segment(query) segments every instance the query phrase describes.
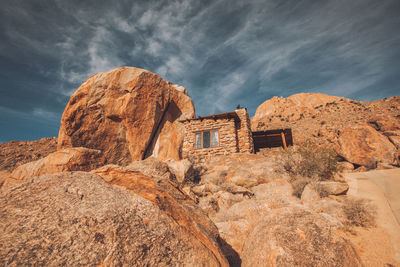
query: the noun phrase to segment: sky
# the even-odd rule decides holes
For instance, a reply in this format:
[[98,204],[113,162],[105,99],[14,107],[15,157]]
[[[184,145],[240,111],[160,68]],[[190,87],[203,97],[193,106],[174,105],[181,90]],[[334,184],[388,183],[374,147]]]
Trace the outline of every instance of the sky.
[[299,92],[316,92],[368,101],[400,94],[400,0],[241,0],[183,0],[179,1],[125,0],[106,1],[102,0],[34,0],[2,0],[0,7],[0,143],[12,140],[31,140],[58,135],[61,116],[71,94],[91,75],[123,66],[132,66],[146,69],[159,75],[166,80],[185,87],[195,103],[196,115],[206,115],[234,110],[238,104],[247,108],[251,116],[262,102],[274,96],[286,97]]

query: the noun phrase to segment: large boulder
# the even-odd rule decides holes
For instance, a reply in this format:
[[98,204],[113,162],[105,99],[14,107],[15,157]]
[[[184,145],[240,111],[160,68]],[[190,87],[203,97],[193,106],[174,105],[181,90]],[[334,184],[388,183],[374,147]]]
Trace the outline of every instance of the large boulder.
[[359,258],[355,251],[349,242],[334,231],[340,226],[340,222],[327,215],[314,214],[299,206],[297,207],[290,207],[273,210],[261,221],[253,228],[245,243],[241,255],[243,266],[362,266]]
[[[218,232],[213,224],[178,190],[166,182],[162,187],[149,177],[138,172],[124,170],[117,167],[109,167],[98,171],[104,178],[92,173],[82,172],[61,173],[31,178],[16,186],[11,186],[0,192],[0,265],[45,265],[49,266],[62,265],[70,266],[89,265],[120,266],[124,265],[139,266],[229,266],[221,251]],[[182,202],[178,202],[178,197]]]
[[179,225],[192,234],[192,237],[199,241],[217,258],[221,265],[227,264],[226,260],[223,254],[230,254],[229,248],[221,247],[221,241],[217,228],[204,212],[195,205],[190,196],[181,191],[176,183],[164,175],[153,177],[148,176],[130,166],[124,167],[113,165],[107,165],[92,171],[92,173],[98,174],[108,183],[124,187],[154,203],[163,211],[167,214]]
[[364,124],[357,126],[345,128],[340,134],[338,140],[337,153],[348,161],[354,164],[365,166],[371,168],[375,168],[378,163],[384,163],[391,164],[395,163],[396,156],[396,147],[389,141],[387,137],[381,134],[369,125]]
[[194,106],[185,89],[168,82],[148,71],[141,69],[129,67],[123,67],[108,72],[96,74],[83,83],[71,97],[62,117],[58,141],[58,149],[73,147],[86,147],[102,151],[108,163],[127,165],[133,160],[140,160],[149,155],[153,154],[163,159],[170,158],[179,159],[183,138],[182,126],[177,120],[194,117]]

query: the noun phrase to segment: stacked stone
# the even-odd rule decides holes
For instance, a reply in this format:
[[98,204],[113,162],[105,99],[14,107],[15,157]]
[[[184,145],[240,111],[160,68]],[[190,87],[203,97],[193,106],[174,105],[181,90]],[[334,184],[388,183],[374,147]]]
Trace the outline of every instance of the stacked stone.
[[[224,155],[234,153],[238,151],[237,138],[235,126],[235,120],[232,118],[227,118],[223,119],[207,119],[189,120],[184,122],[185,128],[185,134],[182,152],[183,158],[187,158],[192,160],[197,163],[200,163],[213,156]],[[195,132],[208,131],[211,130],[219,130],[219,147],[201,148],[195,149]]]
[[254,153],[254,146],[251,128],[250,119],[246,109],[242,107],[242,109],[235,110],[239,118],[239,124],[237,128],[238,138],[238,142],[239,152],[244,153]]

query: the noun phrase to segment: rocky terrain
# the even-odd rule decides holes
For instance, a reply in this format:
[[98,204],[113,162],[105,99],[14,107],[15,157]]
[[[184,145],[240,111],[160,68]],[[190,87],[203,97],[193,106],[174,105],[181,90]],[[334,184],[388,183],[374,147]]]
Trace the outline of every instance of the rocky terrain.
[[[301,94],[286,98],[274,98],[261,105],[252,119],[253,130],[292,127],[295,143],[313,138],[315,145],[305,153],[315,157],[304,157],[297,145],[288,149],[274,149],[257,154],[237,154],[215,157],[199,165],[181,158],[183,130],[177,120],[195,117],[193,102],[184,88],[166,81],[151,72],[136,68],[124,67],[105,73],[99,73],[89,78],[72,96],[63,114],[56,151],[56,137],[30,142],[10,142],[0,145],[0,265],[82,265],[187,266],[400,266],[399,237],[394,234],[400,228],[395,219],[385,220],[397,212],[384,205],[385,197],[372,198],[367,202],[359,191],[364,185],[353,177],[341,174],[336,166],[346,166],[348,171],[375,168],[394,168],[397,164],[400,97],[367,103],[317,94]],[[381,181],[391,195],[390,203],[397,203],[395,182],[392,187]],[[338,150],[342,162],[338,164],[329,147]],[[306,167],[314,172],[302,173],[300,167]]]
[[45,138],[33,141],[13,141],[0,144],[0,171],[12,171],[20,165],[43,158],[57,150],[57,137],[51,138]]
[[32,141],[13,141],[0,144],[0,187],[2,186],[6,179],[15,168],[26,163],[40,159],[56,151],[57,147],[57,137],[51,138],[43,138],[38,140]]
[[371,169],[378,167],[384,168],[388,165],[398,165],[400,148],[400,97],[393,97],[371,102],[362,102],[340,97],[309,93],[300,93],[287,98],[275,97],[266,101],[259,106],[252,120],[252,131],[269,129],[292,128],[295,143],[300,143],[310,139],[320,144],[327,144],[333,146],[344,159],[354,164],[356,168],[362,166]]

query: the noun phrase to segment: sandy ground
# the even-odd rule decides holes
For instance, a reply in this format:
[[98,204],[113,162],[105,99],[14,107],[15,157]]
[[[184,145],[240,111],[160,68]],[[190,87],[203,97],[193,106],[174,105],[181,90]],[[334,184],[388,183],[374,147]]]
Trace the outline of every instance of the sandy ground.
[[343,175],[348,181],[350,188],[348,192],[349,196],[368,199],[377,207],[377,228],[363,229],[357,229],[357,235],[351,238],[357,249],[365,265],[370,266],[384,266],[388,264],[395,266],[400,266],[400,227],[399,223],[400,219],[400,169],[392,169],[388,170],[378,170],[366,172],[354,173],[347,173]]

